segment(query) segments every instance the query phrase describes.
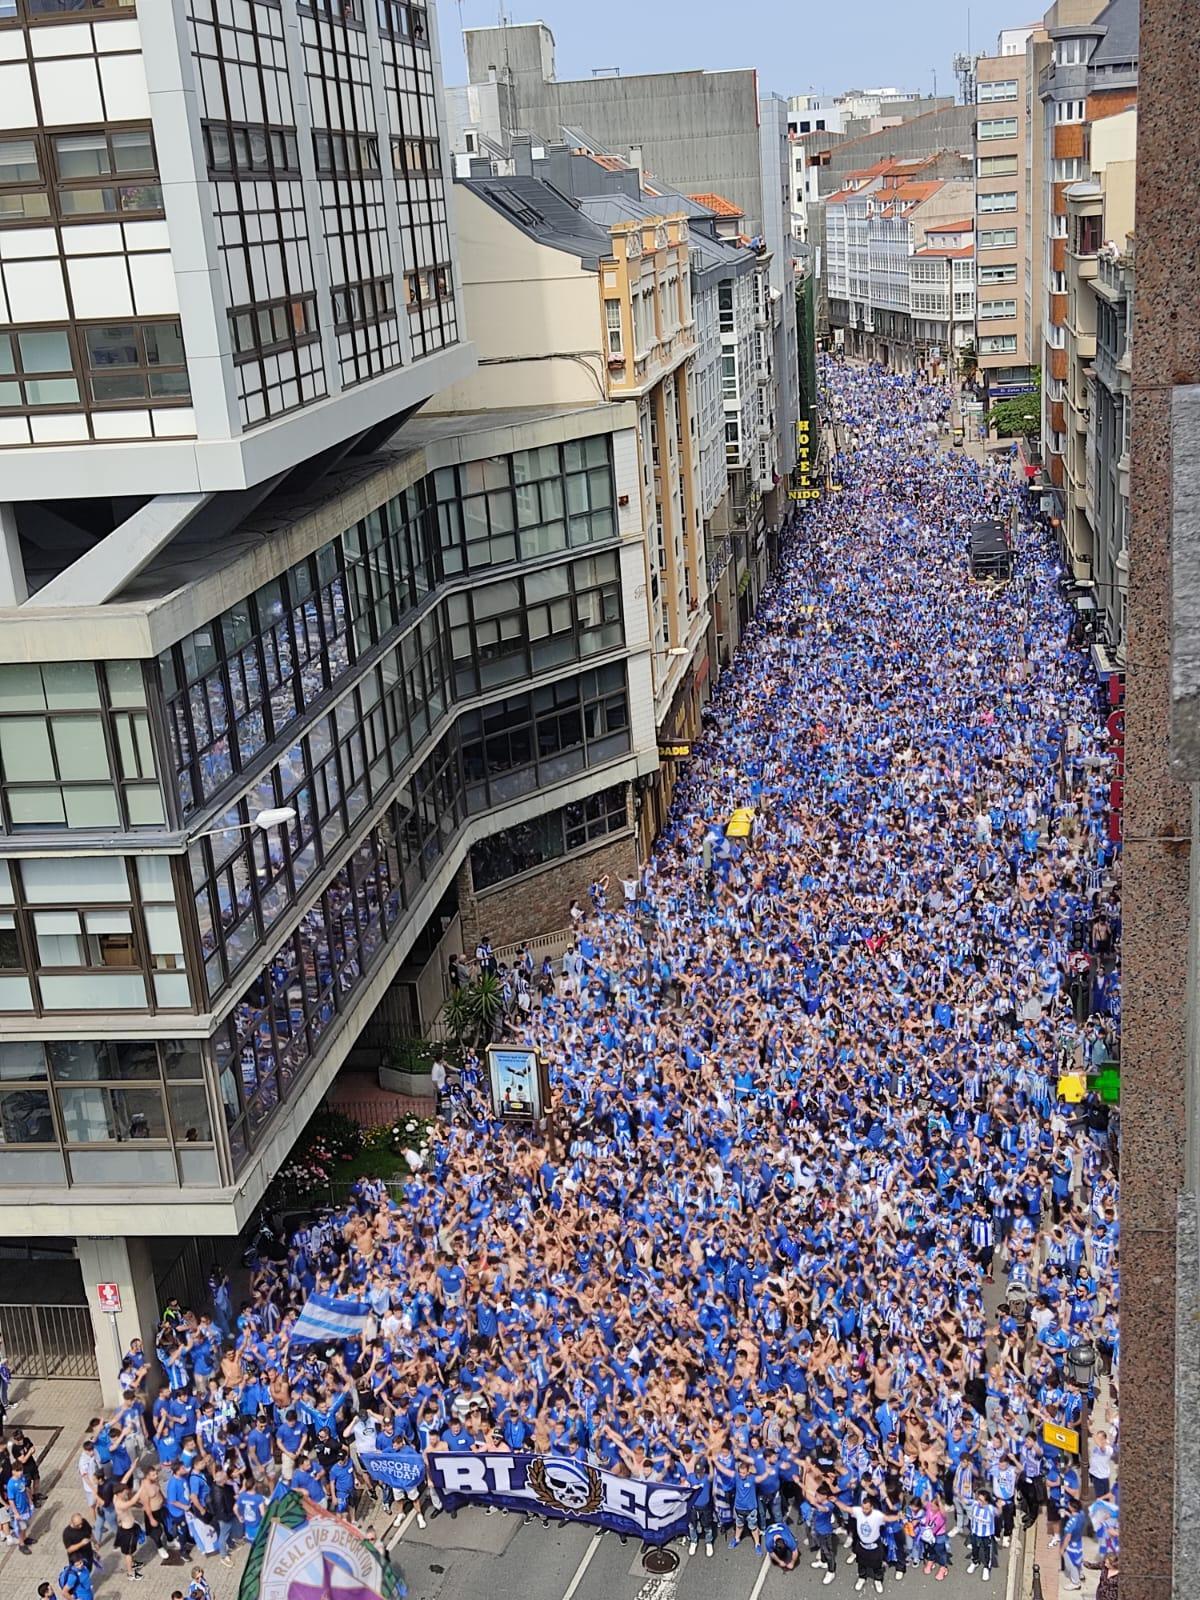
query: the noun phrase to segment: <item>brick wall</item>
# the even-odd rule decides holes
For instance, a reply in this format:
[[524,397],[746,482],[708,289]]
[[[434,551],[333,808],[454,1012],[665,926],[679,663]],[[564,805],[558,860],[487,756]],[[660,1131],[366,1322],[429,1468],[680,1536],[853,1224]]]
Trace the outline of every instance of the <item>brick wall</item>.
[[543,869],[478,894],[474,890],[468,861],[460,872],[458,886],[464,953],[472,955],[481,933],[487,931],[494,946],[519,942],[564,928],[569,924],[569,905],[576,898],[587,907],[587,892],[594,879],[610,875],[609,900],[621,897],[619,876],[632,876],[637,870],[636,840],[633,831],[605,839],[587,851],[550,863]]

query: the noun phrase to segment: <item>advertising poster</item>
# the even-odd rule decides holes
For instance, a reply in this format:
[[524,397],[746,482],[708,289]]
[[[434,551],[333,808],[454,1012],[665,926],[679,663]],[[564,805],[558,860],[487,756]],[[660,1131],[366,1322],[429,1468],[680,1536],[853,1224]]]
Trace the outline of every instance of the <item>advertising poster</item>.
[[493,1108],[496,1115],[504,1119],[539,1120],[545,1111],[547,1098],[544,1069],[537,1051],[533,1047],[490,1045],[487,1050],[489,1076]]

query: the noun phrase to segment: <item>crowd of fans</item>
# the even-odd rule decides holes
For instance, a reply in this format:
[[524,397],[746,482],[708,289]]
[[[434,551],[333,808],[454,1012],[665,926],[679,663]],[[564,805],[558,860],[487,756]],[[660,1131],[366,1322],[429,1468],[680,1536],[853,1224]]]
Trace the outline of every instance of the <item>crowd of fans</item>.
[[[1058,1093],[1064,1075],[1095,1071],[1119,1050],[1120,855],[1107,821],[1111,757],[1098,685],[1071,632],[1048,534],[1018,517],[1012,581],[978,585],[967,574],[967,530],[980,516],[1008,515],[1022,494],[1005,461],[983,463],[937,446],[948,388],[830,362],[826,394],[841,437],[840,487],[784,535],[782,568],[715,693],[653,857],[636,880],[596,883],[562,964],[537,969],[521,952],[507,1027],[548,1059],[555,1107],[545,1127],[524,1132],[495,1120],[473,1059],[424,1162],[393,1194],[363,1181],[351,1205],[300,1230],[282,1260],[262,1260],[243,1298],[215,1271],[210,1309],[193,1316],[168,1307],[155,1352],[164,1381],[148,1393],[146,1353],[135,1344],[125,1361],[126,1400],[85,1445],[78,1465],[86,1511],[72,1520],[62,1590],[110,1536],[131,1578],[139,1545],[229,1560],[235,1541],[252,1539],[279,1481],[349,1515],[367,1490],[363,1451],[528,1449],[696,1489],[689,1542],[710,1554],[721,1531],[788,1568],[805,1558],[833,1584],[844,1539],[858,1591],[919,1564],[943,1579],[954,1558],[989,1579],[1019,1519],[1047,1517],[1069,1587],[1081,1584],[1085,1532],[1093,1533],[1109,1594],[1116,1580],[1119,1335],[1118,1148],[1112,1118],[1093,1093],[1074,1105]],[[288,1339],[297,1311],[314,1291],[366,1299],[372,1314],[361,1340],[299,1348]],[[23,1538],[33,1491],[17,1465],[8,1477],[8,1520]],[[1045,1441],[1045,1425],[1084,1433],[1080,1458]],[[737,806],[755,811],[751,837],[729,839],[724,824]]]

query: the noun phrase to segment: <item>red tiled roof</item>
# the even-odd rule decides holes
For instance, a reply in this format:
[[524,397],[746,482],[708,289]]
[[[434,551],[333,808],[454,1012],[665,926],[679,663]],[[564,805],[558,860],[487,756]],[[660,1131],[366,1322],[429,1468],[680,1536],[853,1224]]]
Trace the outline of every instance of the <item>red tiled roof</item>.
[[704,192],[690,195],[692,200],[719,216],[730,218],[741,218],[744,214],[743,210],[727,199],[714,193]]
[[904,183],[895,191],[895,195],[898,200],[922,201],[929,198],[944,186],[940,180],[918,182],[912,181]]
[[623,171],[628,169],[628,163],[615,156],[597,154],[593,152],[588,152],[590,158],[593,162],[606,170],[613,171]]
[[927,223],[927,233],[950,233],[973,232],[975,224],[972,218],[961,221]]
[[915,256],[947,258],[965,258],[974,255],[974,245],[952,248],[924,247],[914,252]]

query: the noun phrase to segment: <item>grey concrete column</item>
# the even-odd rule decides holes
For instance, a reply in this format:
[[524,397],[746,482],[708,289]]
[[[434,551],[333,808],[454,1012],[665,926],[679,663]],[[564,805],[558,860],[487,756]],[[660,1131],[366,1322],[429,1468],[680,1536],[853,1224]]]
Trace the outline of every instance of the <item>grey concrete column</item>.
[[[92,1319],[101,1389],[105,1405],[116,1406],[122,1398],[118,1377],[122,1358],[134,1337],[142,1338],[149,1362],[153,1365],[154,1341],[158,1320],[157,1293],[148,1242],[144,1239],[115,1237],[93,1238],[77,1238],[76,1249]],[[101,1286],[116,1286],[121,1310],[113,1312],[103,1308]]]
[[17,522],[17,509],[14,503],[0,501],[0,607],[12,607],[22,605],[28,597],[28,590],[21,551]]

